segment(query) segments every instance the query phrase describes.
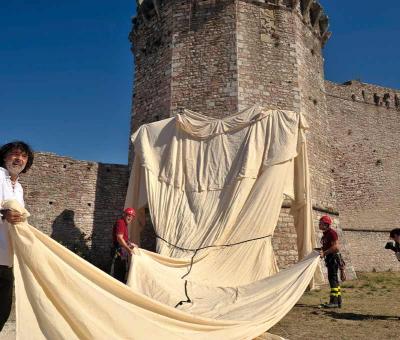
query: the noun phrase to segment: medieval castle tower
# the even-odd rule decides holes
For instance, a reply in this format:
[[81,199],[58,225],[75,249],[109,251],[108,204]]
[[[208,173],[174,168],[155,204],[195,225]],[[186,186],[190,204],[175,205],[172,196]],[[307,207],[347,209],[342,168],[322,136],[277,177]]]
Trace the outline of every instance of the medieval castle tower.
[[[400,94],[396,91],[359,83],[339,85],[325,81],[323,69],[324,63],[322,49],[330,37],[329,20],[321,5],[315,0],[192,0],[180,1],[164,0],[139,0],[137,16],[130,36],[135,59],[135,84],[133,100],[132,130],[145,123],[172,116],[183,107],[215,117],[230,115],[257,103],[265,107],[301,111],[306,115],[310,128],[308,136],[312,186],[313,207],[316,221],[319,215],[327,213],[334,218],[345,239],[356,269],[390,268],[393,264],[388,253],[384,265],[380,256],[372,260],[374,251],[381,254],[387,231],[395,226],[396,214],[400,212],[400,200],[395,197],[400,194],[400,176],[396,170],[400,162],[396,149],[399,139]],[[280,222],[274,238],[279,262],[284,266],[296,258],[294,238],[288,206],[282,208]],[[372,253],[368,261],[362,259],[366,249]]]
[[[389,230],[397,226],[397,216],[400,212],[400,158],[397,152],[400,139],[400,91],[354,81],[343,84],[336,84],[325,80],[323,70],[324,62],[322,51],[330,36],[328,18],[321,5],[314,0],[138,0],[137,13],[130,36],[135,62],[135,78],[131,126],[132,132],[142,124],[169,117],[186,108],[214,117],[224,117],[256,104],[268,107],[304,112],[310,126],[308,138],[313,204],[315,222],[321,214],[330,214],[342,235],[346,258],[351,260],[356,270],[400,270],[399,264],[383,248]],[[25,178],[27,205],[33,216],[32,224],[53,235],[68,245],[71,238],[71,224],[76,233],[77,245],[88,247],[96,264],[105,266],[111,236],[110,227],[123,205],[128,177],[128,167],[109,164],[90,163],[52,155],[39,153],[31,174]],[[297,257],[295,234],[289,204],[285,202],[273,240],[279,264],[283,267],[296,261]],[[82,232],[92,239],[83,241]]]

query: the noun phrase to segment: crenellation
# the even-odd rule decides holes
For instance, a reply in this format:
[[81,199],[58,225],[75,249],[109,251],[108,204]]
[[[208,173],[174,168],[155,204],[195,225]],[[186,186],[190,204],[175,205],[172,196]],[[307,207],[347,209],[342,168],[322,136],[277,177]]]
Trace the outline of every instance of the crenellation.
[[323,14],[323,9],[319,3],[315,2],[314,2],[311,7],[310,10],[310,21],[311,25],[314,29],[318,28],[319,30],[319,25],[318,27],[321,18]]
[[324,47],[327,42],[330,38],[332,34],[332,32],[328,31],[327,31],[322,35],[321,42],[321,46]]
[[300,5],[302,15],[303,15],[305,21],[308,22],[309,22],[310,18],[310,9],[312,5],[314,2],[314,0],[301,0],[301,7]]
[[322,37],[324,37],[329,28],[329,20],[327,15],[323,13],[322,14],[318,22],[319,22],[319,28],[321,36]]
[[300,0],[291,0],[291,6],[293,11],[301,10],[300,9]]
[[341,84],[337,84],[326,81],[329,89],[327,92],[327,96],[340,98],[347,101],[354,101],[356,102],[374,106],[382,106],[388,109],[400,110],[399,102],[400,90],[393,89],[365,83],[356,80],[352,80]]
[[[297,12],[303,17],[304,22],[308,24],[310,30],[314,31],[319,38],[323,46],[331,35],[326,32],[328,25],[328,18],[324,13],[323,9],[318,1],[312,0],[235,0],[249,3],[260,7],[269,8],[274,10],[279,9]],[[138,12],[137,17],[133,19],[133,31],[141,25],[148,27],[151,27],[157,20],[161,20],[163,11],[162,8],[165,3],[172,0],[138,0]],[[210,9],[209,13],[212,13],[211,9],[220,6],[223,0],[218,1],[214,0],[188,0],[185,2],[181,2],[190,8],[191,16],[199,8],[204,7]],[[175,18],[183,14],[174,14]]]

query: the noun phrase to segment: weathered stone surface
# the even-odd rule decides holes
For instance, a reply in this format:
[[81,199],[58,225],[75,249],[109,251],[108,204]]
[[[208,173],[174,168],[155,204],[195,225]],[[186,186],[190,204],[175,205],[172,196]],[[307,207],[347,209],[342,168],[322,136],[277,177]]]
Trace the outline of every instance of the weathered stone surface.
[[27,173],[21,176],[21,180],[25,193],[26,208],[31,212],[29,223],[101,268],[107,270],[110,261],[111,233],[113,224],[120,215],[124,205],[128,180],[128,167],[124,165],[107,164],[82,161],[78,161],[68,157],[63,157],[48,153],[36,153],[33,166]]
[[364,271],[368,272],[375,271],[399,271],[399,263],[393,252],[383,248],[388,240],[389,232],[369,231],[343,231],[348,244],[349,254],[351,258],[353,266],[359,271]]
[[399,173],[400,161],[398,149],[400,141],[400,91],[355,81],[351,81],[344,84],[325,83],[332,148],[331,151],[336,159],[331,170],[334,175],[335,191],[341,218],[341,225],[349,245],[349,250],[354,267],[361,271],[369,271],[400,270],[399,264],[391,252],[384,249],[385,244],[389,237],[389,230],[399,227],[397,221],[400,211],[400,177]]
[[398,150],[400,141],[400,104],[396,102],[396,98],[400,98],[400,91],[362,83],[355,80],[342,85],[326,82],[326,95],[328,103],[329,123],[331,127],[330,132],[335,163],[331,170],[336,184],[336,196],[338,200],[338,207],[341,213],[341,221],[344,229],[388,231],[398,226],[397,220],[400,210],[400,173],[400,159]]

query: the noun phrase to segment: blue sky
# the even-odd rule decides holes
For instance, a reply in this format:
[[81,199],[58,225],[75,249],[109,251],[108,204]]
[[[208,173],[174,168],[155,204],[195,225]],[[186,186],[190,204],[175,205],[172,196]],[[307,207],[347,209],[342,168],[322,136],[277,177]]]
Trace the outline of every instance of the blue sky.
[[[26,140],[38,151],[45,151],[82,160],[126,164],[133,75],[133,62],[128,36],[131,26],[131,17],[135,12],[135,0],[2,0],[0,4],[0,82],[0,144],[16,139]],[[326,79],[338,82],[354,79],[400,89],[400,25],[397,17],[400,12],[400,0],[386,0],[381,7],[373,0],[355,1],[322,0],[323,5],[330,18],[333,34],[325,49]]]
[[400,23],[399,19],[400,7],[400,1],[396,0],[375,1],[371,0],[324,0],[320,1],[330,19],[330,29],[333,33],[324,50],[325,58],[325,75],[327,79],[338,82],[342,82],[352,79],[359,79],[363,82],[400,89]]

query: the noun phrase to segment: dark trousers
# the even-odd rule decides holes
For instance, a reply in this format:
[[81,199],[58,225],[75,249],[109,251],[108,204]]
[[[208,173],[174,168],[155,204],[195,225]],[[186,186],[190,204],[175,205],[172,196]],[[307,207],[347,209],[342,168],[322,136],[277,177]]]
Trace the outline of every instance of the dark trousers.
[[123,260],[120,256],[116,256],[114,260],[114,271],[113,276],[118,280],[124,283],[126,282],[127,264],[127,260]]
[[338,254],[330,254],[326,256],[325,261],[327,267],[328,273],[328,279],[330,286],[331,290],[330,295],[330,303],[335,303],[339,305],[339,308],[342,304],[342,302],[341,289],[339,283],[338,272],[340,259]]
[[0,331],[2,330],[4,325],[8,319],[11,311],[13,294],[14,280],[13,272],[12,268],[5,266],[0,265]]
[[339,286],[339,282],[338,273],[339,266],[338,262],[336,258],[336,254],[330,254],[326,256],[326,264],[328,272],[328,280],[331,288],[336,288]]

